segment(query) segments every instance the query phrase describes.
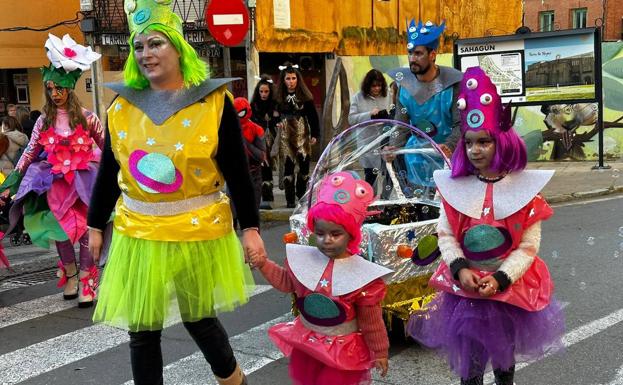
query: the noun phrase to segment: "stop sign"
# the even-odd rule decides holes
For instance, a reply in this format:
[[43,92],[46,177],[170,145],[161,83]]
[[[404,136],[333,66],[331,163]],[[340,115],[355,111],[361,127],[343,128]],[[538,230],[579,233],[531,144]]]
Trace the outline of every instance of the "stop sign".
[[249,24],[249,16],[247,8],[241,0],[211,0],[205,12],[206,21],[209,30],[213,37],[220,43],[226,46],[235,46],[242,42],[248,30]]

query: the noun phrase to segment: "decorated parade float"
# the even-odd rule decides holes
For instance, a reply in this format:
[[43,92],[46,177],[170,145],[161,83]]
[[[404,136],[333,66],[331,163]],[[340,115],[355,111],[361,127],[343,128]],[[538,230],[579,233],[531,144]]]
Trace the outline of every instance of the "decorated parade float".
[[[283,236],[286,243],[314,244],[314,235],[306,227],[307,210],[315,202],[317,190],[321,180],[328,174],[340,171],[350,171],[373,185],[377,199],[368,209],[368,215],[362,230],[361,256],[393,270],[393,275],[387,281],[388,287],[383,306],[387,326],[392,329],[396,320],[406,321],[411,313],[422,311],[434,295],[434,290],[428,286],[428,281],[438,263],[439,252],[437,246],[436,225],[439,214],[440,202],[433,179],[433,171],[449,167],[449,161],[440,149],[424,131],[431,132],[435,127],[422,127],[422,130],[401,122],[390,120],[372,120],[350,127],[333,138],[321,155],[308,184],[308,191],[300,200],[290,219],[291,232]],[[348,199],[344,190],[344,199]]]

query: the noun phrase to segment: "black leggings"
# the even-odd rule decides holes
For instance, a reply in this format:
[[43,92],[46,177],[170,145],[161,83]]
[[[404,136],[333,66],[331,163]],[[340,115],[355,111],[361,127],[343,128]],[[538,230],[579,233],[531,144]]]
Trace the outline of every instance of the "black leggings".
[[[194,322],[184,322],[185,327],[202,352],[210,366],[213,373],[219,378],[228,378],[234,371],[237,364],[226,332],[217,318],[207,318]],[[130,338],[130,346],[131,364],[135,385],[163,385],[163,364],[160,340],[161,336],[161,330],[156,331],[149,331],[129,332]]]

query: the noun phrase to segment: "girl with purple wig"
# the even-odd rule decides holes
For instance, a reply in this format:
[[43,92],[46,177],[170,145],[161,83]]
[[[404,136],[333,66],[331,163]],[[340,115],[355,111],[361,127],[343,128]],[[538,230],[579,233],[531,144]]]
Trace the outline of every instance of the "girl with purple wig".
[[483,385],[483,375],[488,366],[492,367],[497,385],[513,385],[515,363],[541,358],[560,348],[564,327],[564,317],[560,304],[553,296],[554,287],[547,266],[537,255],[541,237],[541,221],[549,218],[554,212],[539,193],[553,175],[553,171],[525,171],[527,159],[525,144],[511,126],[510,106],[503,106],[495,86],[481,68],[474,67],[467,70],[460,85],[460,93],[457,104],[461,114],[462,134],[452,158],[452,170],[435,171],[434,178],[443,201],[438,224],[439,246],[443,259],[429,283],[442,293],[431,303],[425,316],[413,315],[408,325],[408,333],[421,344],[438,350],[445,355],[452,369],[460,376],[462,385]]

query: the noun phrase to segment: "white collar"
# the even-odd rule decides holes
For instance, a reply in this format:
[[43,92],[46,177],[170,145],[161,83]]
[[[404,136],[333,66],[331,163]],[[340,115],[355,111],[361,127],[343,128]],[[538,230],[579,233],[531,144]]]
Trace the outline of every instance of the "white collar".
[[[501,180],[493,184],[493,199],[494,219],[499,220],[508,217],[521,209],[533,199],[549,181],[554,174],[554,170],[525,170],[520,172],[509,173]],[[436,170],[434,174],[434,180],[439,191],[448,204],[458,211],[470,217],[477,219],[481,217],[487,184],[473,175],[457,178],[450,178],[451,170]]]
[[[338,296],[350,293],[361,288],[376,279],[387,275],[393,273],[393,271],[369,261],[358,255],[353,255],[347,258],[335,259],[331,278],[332,296]],[[317,249],[316,247],[296,244],[286,244],[286,250],[287,260],[291,270],[299,282],[312,291],[316,289],[318,283],[328,264],[330,259]]]

